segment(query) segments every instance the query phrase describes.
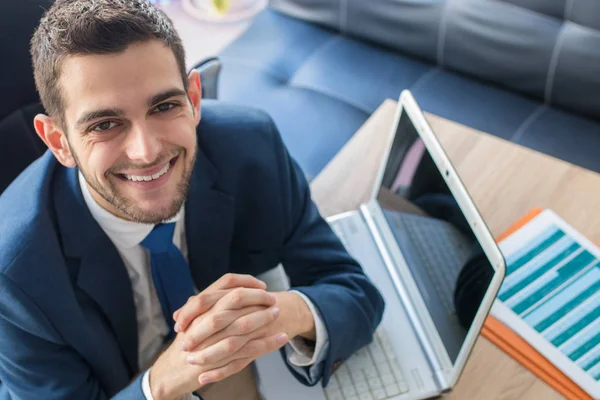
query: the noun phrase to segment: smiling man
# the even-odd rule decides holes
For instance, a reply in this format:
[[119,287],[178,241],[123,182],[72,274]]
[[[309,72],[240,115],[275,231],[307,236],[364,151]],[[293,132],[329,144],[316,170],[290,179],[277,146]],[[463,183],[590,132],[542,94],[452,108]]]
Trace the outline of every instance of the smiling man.
[[[32,123],[49,150],[17,178],[0,199],[0,399],[178,399],[204,395],[213,384],[236,376],[260,355],[279,349],[295,377],[305,384],[327,383],[336,366],[369,341],[383,314],[382,297],[326,224],[311,201],[308,185],[297,164],[290,157],[270,117],[258,110],[202,101],[199,72],[186,73],[183,46],[167,16],[143,0],[57,0],[44,16],[31,41],[35,81],[47,115],[37,115]],[[265,284],[255,277],[282,263],[289,278],[292,289],[268,294]]]

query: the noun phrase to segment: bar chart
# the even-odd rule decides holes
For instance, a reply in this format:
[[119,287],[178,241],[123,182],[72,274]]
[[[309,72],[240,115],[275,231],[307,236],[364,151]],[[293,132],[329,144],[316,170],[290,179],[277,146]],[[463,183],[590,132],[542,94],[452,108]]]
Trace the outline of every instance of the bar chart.
[[580,369],[596,381],[600,381],[600,259],[571,235],[557,225],[552,224],[547,226],[506,256],[507,273],[499,294],[498,299],[529,326],[574,363]]

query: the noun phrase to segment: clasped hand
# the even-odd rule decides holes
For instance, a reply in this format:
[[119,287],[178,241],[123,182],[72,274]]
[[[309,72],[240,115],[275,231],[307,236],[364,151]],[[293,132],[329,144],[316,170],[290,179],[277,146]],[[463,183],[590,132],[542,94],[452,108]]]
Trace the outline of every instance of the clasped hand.
[[154,364],[150,373],[150,384],[152,393],[156,400],[169,399],[176,399],[187,393],[195,391],[204,385],[221,380],[240,371],[257,358],[280,348],[287,343],[289,339],[310,329],[314,324],[305,305],[298,295],[289,292],[269,293],[265,291],[266,285],[252,276],[246,275],[227,274],[199,294],[190,298],[187,303],[174,314],[176,337],[173,342]]

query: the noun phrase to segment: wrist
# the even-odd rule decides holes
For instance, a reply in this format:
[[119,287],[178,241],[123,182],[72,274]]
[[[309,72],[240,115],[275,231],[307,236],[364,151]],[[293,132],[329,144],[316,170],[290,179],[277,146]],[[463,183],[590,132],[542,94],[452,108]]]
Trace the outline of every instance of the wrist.
[[148,375],[149,377],[149,386],[151,394],[154,400],[175,400],[179,398],[177,395],[173,394],[168,386],[168,382],[161,380],[158,371],[160,369],[153,366],[150,370]]
[[289,322],[293,325],[288,333],[290,338],[290,339],[296,336],[300,336],[309,340],[316,340],[316,331],[314,318],[313,314],[302,296],[297,293],[292,291],[276,293],[278,305],[281,302],[290,306],[286,307],[279,307],[283,310],[289,310]]

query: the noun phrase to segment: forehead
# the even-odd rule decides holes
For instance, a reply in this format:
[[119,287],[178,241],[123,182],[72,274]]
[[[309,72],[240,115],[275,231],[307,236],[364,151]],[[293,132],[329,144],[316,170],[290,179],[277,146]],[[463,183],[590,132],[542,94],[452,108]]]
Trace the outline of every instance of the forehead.
[[162,90],[175,87],[183,89],[183,84],[174,53],[160,41],[150,41],[129,46],[124,52],[113,54],[68,56],[61,64],[61,71],[59,82],[65,109],[65,116],[68,123],[74,121],[81,112],[99,109],[118,108],[128,111],[141,106],[146,106],[146,100],[153,95]]

